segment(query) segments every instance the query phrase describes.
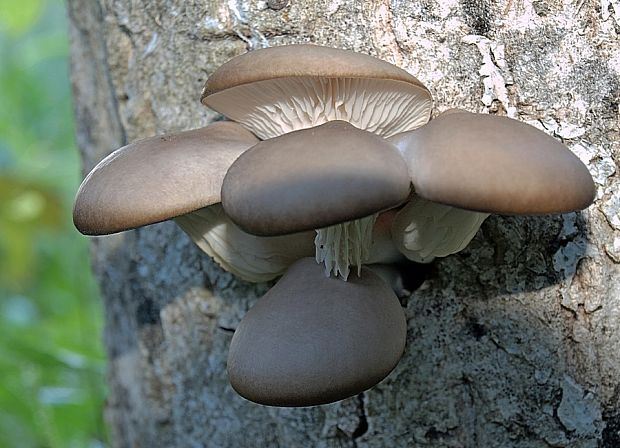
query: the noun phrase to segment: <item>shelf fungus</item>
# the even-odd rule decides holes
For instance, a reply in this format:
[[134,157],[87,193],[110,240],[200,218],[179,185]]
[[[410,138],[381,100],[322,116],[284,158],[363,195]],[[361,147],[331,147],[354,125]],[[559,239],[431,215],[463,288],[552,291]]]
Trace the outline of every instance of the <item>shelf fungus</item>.
[[586,208],[594,199],[594,184],[586,167],[567,148],[541,131],[512,119],[452,110],[430,121],[432,98],[421,82],[403,70],[376,58],[348,51],[310,45],[292,45],[251,51],[222,65],[206,82],[201,101],[233,121],[214,123],[204,128],[139,140],[112,153],[94,168],[79,187],[74,208],[74,224],[85,235],[103,235],[172,219],[223,268],[247,281],[260,282],[284,276],[243,318],[232,339],[227,369],[232,386],[243,396],[258,403],[280,406],[305,406],[323,404],[355,395],[383,380],[397,364],[405,348],[406,320],[398,299],[386,282],[385,265],[407,259],[423,263],[463,250],[489,213],[514,214],[562,213]]

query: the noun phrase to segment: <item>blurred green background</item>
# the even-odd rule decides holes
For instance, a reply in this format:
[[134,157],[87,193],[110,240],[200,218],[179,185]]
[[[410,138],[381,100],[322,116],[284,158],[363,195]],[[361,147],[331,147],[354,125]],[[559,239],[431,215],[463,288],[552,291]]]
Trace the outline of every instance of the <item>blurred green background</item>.
[[105,362],[101,338],[102,312],[96,285],[90,272],[87,239],[79,235],[70,222],[72,200],[80,180],[80,161],[75,144],[68,69],[68,27],[64,2],[58,0],[0,0],[0,447],[105,447],[106,433],[102,418]]

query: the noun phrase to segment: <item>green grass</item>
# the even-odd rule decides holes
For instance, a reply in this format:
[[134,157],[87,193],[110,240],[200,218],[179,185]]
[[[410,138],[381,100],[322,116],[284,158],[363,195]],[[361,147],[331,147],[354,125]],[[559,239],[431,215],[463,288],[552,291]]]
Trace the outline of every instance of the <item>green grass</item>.
[[71,224],[71,203],[79,182],[80,163],[74,140],[68,69],[67,20],[63,1],[57,0],[2,0],[0,4],[0,438],[0,447],[95,447],[104,445],[106,436],[102,418],[105,361],[101,339],[102,313],[96,285],[90,272],[87,240],[77,233]]

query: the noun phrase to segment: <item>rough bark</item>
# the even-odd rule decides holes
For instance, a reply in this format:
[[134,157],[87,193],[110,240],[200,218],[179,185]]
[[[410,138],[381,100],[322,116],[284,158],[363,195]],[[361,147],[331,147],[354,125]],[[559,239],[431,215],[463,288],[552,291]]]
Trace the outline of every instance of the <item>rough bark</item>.
[[109,398],[106,412],[115,447],[359,446],[498,447],[620,447],[620,199],[619,179],[620,9],[619,1],[455,0],[432,2],[307,0],[295,1],[70,0],[73,78],[78,139],[86,171],[112,149],[140,137],[203,125],[217,117],[197,101],[206,76],[231,57],[260,46],[310,42],[356,50],[393,62],[421,79],[434,94],[436,112],[451,107],[513,116],[537,126],[565,142],[590,168],[599,189],[596,203],[583,213],[533,217],[490,217],[466,251],[433,263],[424,282],[405,303],[409,329],[406,353],[398,368],[384,381],[366,393],[332,405],[300,409],[267,408],[244,401],[234,393],[226,381],[225,360],[232,332],[244,313],[270,285],[249,285],[223,271],[170,222],[92,241],[93,265],[101,286],[106,313],[105,341],[109,356]]

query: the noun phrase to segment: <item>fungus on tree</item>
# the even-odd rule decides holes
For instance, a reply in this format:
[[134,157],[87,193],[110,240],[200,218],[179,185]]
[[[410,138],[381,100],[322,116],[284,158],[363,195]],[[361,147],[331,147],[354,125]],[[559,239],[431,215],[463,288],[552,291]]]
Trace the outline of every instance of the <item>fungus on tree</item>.
[[354,395],[379,382],[394,368],[404,349],[406,328],[404,314],[393,292],[364,264],[391,263],[405,258],[422,263],[463,250],[489,214],[559,213],[586,208],[594,198],[594,184],[586,168],[566,147],[532,127],[507,118],[450,111],[429,122],[432,97],[416,77],[384,61],[347,51],[309,45],[294,45],[253,51],[228,61],[207,80],[201,101],[236,122],[217,122],[205,128],[141,140],[116,151],[98,164],[82,183],[76,198],[73,220],[79,230],[88,235],[107,234],[172,219],[223,268],[248,281],[266,281],[285,274],[241,321],[231,343],[228,372],[233,387],[243,396],[263,404],[293,406],[321,404]]

